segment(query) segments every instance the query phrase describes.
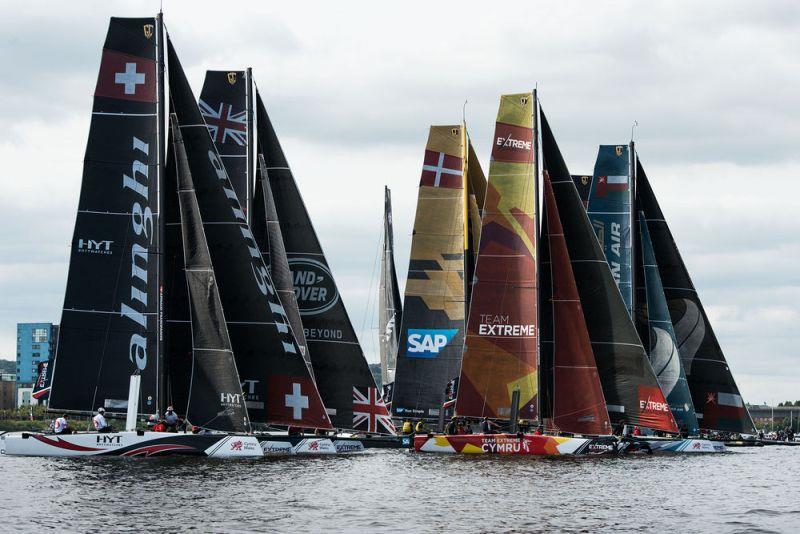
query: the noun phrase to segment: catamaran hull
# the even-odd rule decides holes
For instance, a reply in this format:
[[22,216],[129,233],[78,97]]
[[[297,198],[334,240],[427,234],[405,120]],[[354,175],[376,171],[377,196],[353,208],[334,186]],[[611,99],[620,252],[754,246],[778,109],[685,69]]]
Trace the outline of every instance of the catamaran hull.
[[615,455],[617,450],[617,440],[612,437],[586,438],[576,438],[526,434],[522,435],[512,434],[469,434],[465,435],[422,435],[414,437],[414,449],[419,452],[478,454],[528,455],[549,456],[572,455]]
[[153,432],[139,432],[91,433],[83,433],[67,435],[56,435],[33,433],[11,433],[0,436],[0,453],[7,455],[28,456],[68,457],[87,456],[157,456],[184,455],[203,456],[215,458],[263,457],[259,441],[254,436],[220,435],[205,435]]
[[645,443],[650,449],[654,453],[722,453],[727,451],[725,444],[719,441],[714,441],[703,439],[654,440],[644,440],[638,439],[638,443]]
[[66,457],[91,456],[119,456],[123,457],[188,455],[215,458],[254,458],[277,455],[324,455],[363,452],[364,446],[360,441],[349,439],[312,438],[280,436],[270,436],[168,433],[146,432],[86,433],[63,435],[32,433],[9,433],[0,435],[0,454],[18,456]]

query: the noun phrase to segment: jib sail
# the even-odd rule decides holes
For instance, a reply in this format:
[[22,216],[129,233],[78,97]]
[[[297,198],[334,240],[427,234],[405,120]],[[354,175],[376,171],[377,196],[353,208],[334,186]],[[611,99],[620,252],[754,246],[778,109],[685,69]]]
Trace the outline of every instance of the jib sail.
[[400,339],[392,411],[398,417],[437,419],[439,415],[447,385],[459,373],[465,325],[465,291],[466,208],[464,163],[465,155],[465,134],[463,125],[431,126],[425,153],[411,247],[410,260],[403,307],[404,315]]
[[41,402],[49,399],[49,395],[51,387],[53,364],[53,360],[49,360],[44,362],[40,362],[37,367],[37,378],[32,391],[31,396]]
[[256,107],[259,144],[266,163],[266,167],[289,263],[294,279],[294,288],[308,343],[316,381],[334,426],[376,433],[392,433],[394,429],[387,409],[366,361],[294,178],[285,157],[260,95],[256,92]]
[[604,256],[571,177],[545,117],[542,111],[542,135],[543,169],[551,181],[556,205],[560,218],[570,260],[607,406],[612,423],[624,421],[628,423],[677,433],[678,428],[656,379],[649,361]]
[[251,157],[248,153],[248,113],[247,104],[249,85],[246,71],[207,71],[203,87],[200,94],[199,107],[219,155],[225,167],[234,190],[241,205],[245,211],[250,204],[250,189],[248,185],[248,165]]
[[381,377],[384,386],[394,381],[400,326],[402,322],[402,304],[394,259],[394,247],[391,196],[389,188],[385,186],[384,211],[384,226],[379,289],[379,322]]
[[643,168],[637,160],[637,209],[643,211],[650,236],[674,331],[680,357],[686,376],[700,427],[706,429],[736,432],[755,433],[755,428],[697,293]]
[[[586,210],[611,270],[612,275],[619,289],[629,315],[632,315],[633,300],[632,271],[632,235],[633,222],[632,215],[633,175],[630,161],[632,150],[628,145],[600,145],[590,188]],[[578,191],[586,191],[582,186]]]
[[217,285],[190,170],[177,119],[173,116],[171,120],[171,132],[174,143],[174,152],[177,165],[179,207],[181,218],[182,238],[190,310],[193,360],[186,418],[194,425],[210,429],[231,432],[246,432],[250,430],[247,412]]
[[196,195],[223,308],[227,319],[229,334],[250,416],[253,422],[327,428],[330,424],[318,392],[303,360],[274,287],[240,203],[213,143],[171,42],[168,43],[171,103],[180,125]]
[[534,170],[533,135],[533,95],[529,93],[502,95],[497,118],[476,264],[455,410],[456,414],[475,417],[510,418],[513,392],[519,392],[519,417],[528,420],[538,419],[538,371],[536,259],[537,252],[535,200],[537,192]]
[[96,89],[77,217],[72,241],[69,270],[49,407],[58,411],[89,412],[101,406],[111,413],[126,412],[130,374],[141,374],[141,413],[155,413],[162,393],[160,384],[159,307],[161,276],[160,260],[159,153],[163,148],[158,127],[159,62],[159,22],[154,18],[112,18],[104,46]]
[[547,429],[586,434],[611,434],[611,427],[602,388],[580,299],[549,174],[544,172],[544,215],[542,229],[541,249],[540,293],[541,357],[544,388],[549,394],[542,404],[548,408],[542,415]]
[[699,429],[688,385],[680,358],[665,296],[649,233],[643,212],[639,212],[639,226],[642,255],[641,259],[647,298],[647,321],[649,329],[648,344],[648,355],[659,383],[679,427],[691,434],[696,434]]
[[301,317],[294,289],[292,275],[289,265],[276,208],[269,182],[269,175],[263,155],[259,154],[258,159],[258,170],[256,174],[256,183],[252,217],[252,225],[256,241],[271,275],[280,300],[283,306],[305,362],[313,379],[313,367]]

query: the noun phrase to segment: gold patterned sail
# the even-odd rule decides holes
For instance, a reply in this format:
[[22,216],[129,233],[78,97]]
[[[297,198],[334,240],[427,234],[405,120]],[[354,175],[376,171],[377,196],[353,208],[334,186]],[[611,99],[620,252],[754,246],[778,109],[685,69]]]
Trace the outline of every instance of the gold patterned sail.
[[468,199],[465,190],[466,133],[463,125],[431,126],[425,153],[419,189],[408,276],[405,293],[403,322],[399,343],[394,395],[392,407],[397,417],[436,418],[443,402],[447,383],[457,376],[460,364],[465,322],[465,254]]
[[531,93],[502,95],[497,118],[479,245],[456,407],[456,414],[477,417],[509,418],[514,391],[519,391],[520,418],[538,419],[536,243],[535,222],[535,201],[537,192],[534,171],[533,128],[533,98]]

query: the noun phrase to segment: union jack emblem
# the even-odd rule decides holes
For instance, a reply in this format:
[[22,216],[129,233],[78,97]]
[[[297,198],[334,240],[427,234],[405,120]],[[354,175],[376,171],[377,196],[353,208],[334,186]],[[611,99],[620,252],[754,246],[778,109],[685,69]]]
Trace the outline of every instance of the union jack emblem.
[[234,114],[232,105],[225,103],[220,103],[218,109],[214,109],[202,100],[199,100],[199,107],[214,143],[221,144],[227,143],[230,140],[240,146],[245,146],[247,139],[246,109]]
[[395,428],[383,399],[378,393],[377,388],[367,387],[366,395],[356,387],[353,387],[353,428],[370,432],[384,432],[395,433]]

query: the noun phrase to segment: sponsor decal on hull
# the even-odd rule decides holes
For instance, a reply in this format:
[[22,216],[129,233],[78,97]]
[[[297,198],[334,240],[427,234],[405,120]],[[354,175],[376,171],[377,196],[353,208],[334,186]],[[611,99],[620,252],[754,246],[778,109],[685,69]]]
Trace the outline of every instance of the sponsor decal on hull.
[[612,438],[573,438],[527,434],[523,435],[509,434],[472,434],[470,435],[456,435],[416,436],[414,440],[414,449],[419,452],[430,452],[476,454],[541,455],[587,455],[616,454],[616,440]]

